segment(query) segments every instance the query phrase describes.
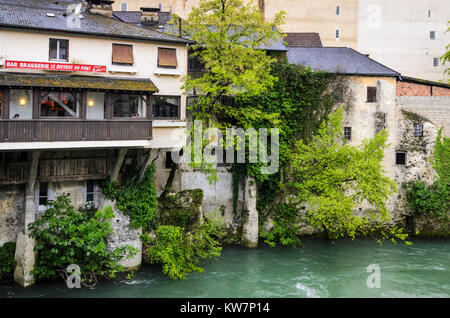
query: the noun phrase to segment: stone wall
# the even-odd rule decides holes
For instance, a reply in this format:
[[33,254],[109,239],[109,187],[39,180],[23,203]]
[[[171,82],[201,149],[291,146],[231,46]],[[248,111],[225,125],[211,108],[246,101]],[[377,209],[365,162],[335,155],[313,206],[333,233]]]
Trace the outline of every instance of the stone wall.
[[8,186],[0,186],[0,246],[7,242],[15,242],[18,233],[23,231],[23,216],[25,196],[24,191],[24,186],[18,185],[12,185]]

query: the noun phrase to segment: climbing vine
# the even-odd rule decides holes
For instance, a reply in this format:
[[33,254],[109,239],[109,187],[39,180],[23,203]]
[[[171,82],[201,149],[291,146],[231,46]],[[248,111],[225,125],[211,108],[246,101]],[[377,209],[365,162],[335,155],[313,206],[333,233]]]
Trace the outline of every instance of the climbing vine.
[[412,216],[425,215],[436,218],[440,221],[450,221],[450,138],[442,137],[442,128],[438,133],[435,144],[434,155],[432,162],[437,174],[436,179],[433,184],[428,184],[423,181],[415,180],[402,184],[405,190],[407,203],[408,203],[407,210]]
[[182,191],[176,194],[169,194],[162,196],[158,199],[158,212],[155,218],[154,223],[156,229],[153,236],[148,233],[144,233],[142,237],[144,248],[144,260],[153,264],[162,264],[163,272],[173,279],[184,279],[188,273],[195,272],[202,272],[203,268],[199,266],[200,259],[212,258],[220,256],[221,246],[221,241],[225,233],[223,224],[213,219],[202,217],[201,212],[201,205],[203,198],[203,191],[199,189]]
[[134,229],[142,227],[144,231],[149,230],[156,214],[157,202],[157,198],[154,181],[155,166],[152,164],[147,167],[142,181],[140,183],[137,179],[139,174],[136,168],[136,164],[132,164],[129,168],[128,166],[120,183],[107,181],[104,190],[104,194],[109,198],[116,201],[116,207],[130,217],[130,224]]

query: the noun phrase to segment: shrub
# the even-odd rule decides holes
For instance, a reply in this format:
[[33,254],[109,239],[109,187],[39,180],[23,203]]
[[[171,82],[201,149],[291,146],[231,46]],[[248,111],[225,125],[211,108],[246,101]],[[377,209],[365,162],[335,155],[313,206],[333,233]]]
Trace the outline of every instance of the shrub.
[[16,244],[11,242],[7,242],[1,247],[0,248],[0,281],[3,280],[7,280],[12,279],[12,278],[16,264],[16,261],[14,257],[15,250]]
[[129,246],[119,248],[109,251],[106,242],[106,238],[113,231],[109,221],[114,215],[111,207],[106,207],[104,211],[98,210],[92,218],[88,214],[77,211],[70,204],[70,199],[64,194],[55,200],[48,202],[49,208],[44,215],[29,226],[31,237],[36,238],[37,261],[33,272],[37,279],[54,278],[59,275],[67,277],[66,269],[69,264],[77,264],[81,270],[81,280],[83,284],[95,284],[99,278],[105,277],[112,278],[124,268],[116,263],[125,257],[131,257],[136,254],[136,250]]
[[125,179],[121,185],[116,182],[107,182],[104,191],[105,195],[109,198],[116,201],[116,207],[130,217],[130,226],[136,229],[142,227],[144,231],[150,227],[151,223],[155,216],[157,204],[156,193],[154,185],[154,177],[155,167],[154,165],[150,165],[145,172],[143,180],[139,183],[135,179],[138,174],[137,171],[133,171],[126,173]]
[[196,272],[202,272],[204,269],[198,266],[200,259],[216,257],[220,256],[221,247],[219,241],[224,235],[223,227],[212,221],[206,220],[202,224],[198,223],[194,225],[191,231],[185,232],[183,227],[171,225],[160,225],[156,231],[156,239],[153,240],[153,245],[147,250],[148,260],[152,263],[159,263],[163,265],[163,273],[168,275],[172,279],[184,279],[187,273]]
[[428,216],[449,219],[450,203],[450,185],[441,181],[437,181],[431,185],[427,185],[425,182],[416,180],[402,184],[405,189],[406,196],[408,212],[413,215],[428,214]]

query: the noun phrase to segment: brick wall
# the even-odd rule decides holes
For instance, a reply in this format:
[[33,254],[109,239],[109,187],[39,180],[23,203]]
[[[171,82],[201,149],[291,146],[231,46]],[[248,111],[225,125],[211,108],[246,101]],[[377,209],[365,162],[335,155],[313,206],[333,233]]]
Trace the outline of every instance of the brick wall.
[[397,96],[450,96],[450,88],[446,88],[435,86],[423,84],[411,83],[412,82],[397,81]]

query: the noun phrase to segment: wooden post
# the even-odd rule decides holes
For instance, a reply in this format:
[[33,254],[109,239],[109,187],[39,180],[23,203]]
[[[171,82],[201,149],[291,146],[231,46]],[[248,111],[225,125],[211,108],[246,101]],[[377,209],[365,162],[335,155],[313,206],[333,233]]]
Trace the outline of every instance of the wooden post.
[[118,154],[116,158],[110,174],[110,181],[112,182],[117,181],[121,167],[128,149],[124,148],[123,148],[121,149],[120,149]]

